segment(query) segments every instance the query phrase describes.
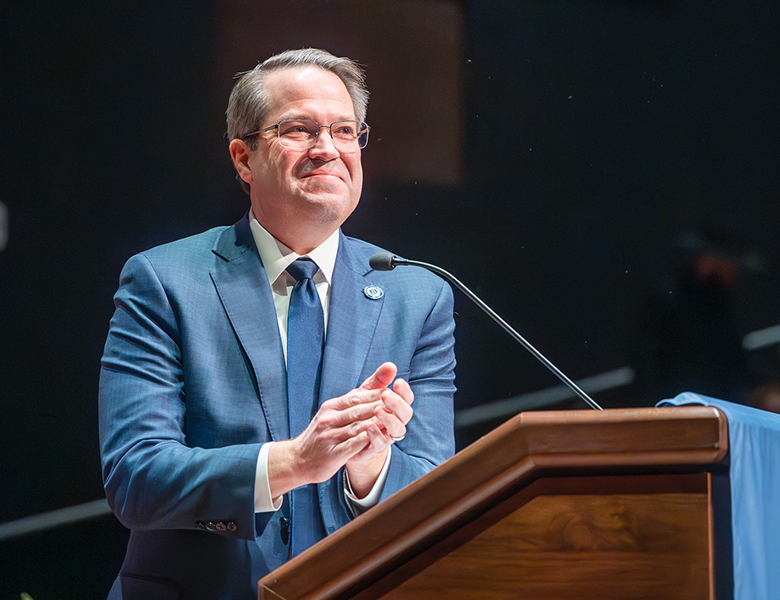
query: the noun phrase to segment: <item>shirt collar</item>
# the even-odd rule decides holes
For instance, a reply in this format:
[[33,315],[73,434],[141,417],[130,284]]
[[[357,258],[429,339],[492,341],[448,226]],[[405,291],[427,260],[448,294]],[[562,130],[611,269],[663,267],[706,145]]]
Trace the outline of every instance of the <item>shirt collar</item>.
[[[266,272],[270,284],[272,284],[285,272],[286,268],[300,256],[270,234],[256,219],[250,209],[249,215],[251,231]],[[305,255],[312,259],[316,263],[329,285],[331,284],[339,243],[339,230],[337,229],[319,246]]]

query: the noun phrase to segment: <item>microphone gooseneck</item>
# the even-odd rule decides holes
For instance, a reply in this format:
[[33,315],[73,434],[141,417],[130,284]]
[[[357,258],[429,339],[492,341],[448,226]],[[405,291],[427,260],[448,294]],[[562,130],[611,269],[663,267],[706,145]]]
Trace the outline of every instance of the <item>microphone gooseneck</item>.
[[575,383],[516,331],[503,319],[466,286],[454,276],[445,270],[435,265],[418,261],[401,258],[390,253],[384,252],[375,254],[369,259],[369,264],[373,270],[389,271],[398,266],[416,266],[424,268],[444,278],[454,285],[487,314],[513,338],[518,342],[554,374],[580,398],[594,410],[603,410],[601,406],[597,403]]

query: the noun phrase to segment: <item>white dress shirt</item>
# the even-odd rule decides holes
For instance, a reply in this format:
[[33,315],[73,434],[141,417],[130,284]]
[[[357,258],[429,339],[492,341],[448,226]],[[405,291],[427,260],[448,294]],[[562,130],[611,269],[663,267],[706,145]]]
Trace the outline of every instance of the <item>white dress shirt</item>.
[[[287,324],[291,291],[297,282],[285,269],[301,256],[273,237],[266,229],[264,229],[250,211],[250,228],[271,287],[285,360],[287,360]],[[327,329],[329,302],[332,279],[339,243],[339,231],[337,230],[321,245],[305,255],[315,262],[319,268],[313,278],[323,307],[325,334]],[[268,470],[268,456],[270,447],[273,441],[262,445],[258,458],[255,482],[255,512],[277,511],[282,505],[283,497],[271,498]],[[345,471],[345,496],[349,500],[355,514],[359,513],[376,504],[383,489],[389,468],[391,452],[388,451],[383,468],[373,488],[365,498],[359,500],[352,491]]]

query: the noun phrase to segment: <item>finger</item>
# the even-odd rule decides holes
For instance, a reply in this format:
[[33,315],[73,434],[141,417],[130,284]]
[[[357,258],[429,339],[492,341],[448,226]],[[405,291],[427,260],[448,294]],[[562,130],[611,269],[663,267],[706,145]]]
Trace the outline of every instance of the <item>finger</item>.
[[414,400],[414,394],[409,383],[403,379],[397,379],[393,385],[393,390],[406,401],[410,406]]
[[382,429],[377,424],[372,422],[367,426],[366,431],[370,444],[362,452],[363,457],[367,457],[369,455],[377,455],[384,452],[387,447],[391,444],[391,441]]
[[410,421],[413,415],[413,407],[399,395],[388,390],[382,394],[382,405],[385,411],[395,415],[404,425]]
[[368,432],[364,430],[354,436],[349,437],[336,445],[335,450],[344,462],[362,453],[370,446],[371,441]]
[[365,428],[366,423],[376,419],[375,414],[376,410],[386,410],[382,402],[377,400],[376,402],[360,404],[343,410],[323,410],[315,416],[311,426],[312,433],[319,436],[326,435],[337,442],[356,435]]
[[391,362],[385,362],[377,368],[375,372],[370,377],[366,379],[360,387],[360,389],[380,389],[385,388],[391,384],[397,373],[397,368],[395,364]]
[[401,438],[405,436],[406,432],[406,428],[405,423],[394,414],[390,413],[385,409],[378,409],[374,415],[384,431],[384,435],[388,438]]
[[386,448],[390,445],[391,441],[380,428],[376,423],[369,423],[366,428],[365,433],[369,442],[362,450],[353,457],[353,459],[362,460],[367,459],[380,454],[384,452]]
[[364,442],[368,441],[365,434],[366,427],[369,421],[365,420],[348,423],[339,427],[331,427],[326,430],[313,432],[313,434],[318,441],[318,447],[327,452],[341,453],[343,448],[349,447],[351,440],[358,438],[364,438]]
[[[370,417],[362,420],[350,422],[340,427],[334,428],[332,431],[333,438],[340,443],[345,440],[360,436],[366,432],[370,427],[382,427],[374,413]],[[377,406],[374,410],[384,410],[381,406]]]
[[385,410],[381,401],[358,405],[341,411],[332,411],[323,415],[320,420],[320,424],[323,429],[337,429],[355,424],[362,423],[372,419],[377,409]]
[[406,403],[403,399],[388,391],[383,398],[383,405],[375,411],[374,416],[376,420],[384,430],[386,435],[393,438],[402,438],[406,433],[406,426],[413,416],[413,411],[410,405]]
[[365,389],[357,388],[339,397],[330,399],[323,403],[321,409],[334,410],[344,410],[357,405],[379,401],[383,389]]

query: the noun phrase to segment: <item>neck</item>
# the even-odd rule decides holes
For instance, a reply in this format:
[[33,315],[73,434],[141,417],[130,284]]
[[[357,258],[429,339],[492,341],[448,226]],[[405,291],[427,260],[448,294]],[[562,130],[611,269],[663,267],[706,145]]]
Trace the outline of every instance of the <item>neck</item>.
[[254,217],[262,227],[276,239],[297,254],[302,256],[307,254],[323,244],[334,232],[338,227],[328,229],[322,228],[310,228],[298,226],[291,226],[288,222],[282,226],[275,226],[276,224],[270,223],[254,214]]

